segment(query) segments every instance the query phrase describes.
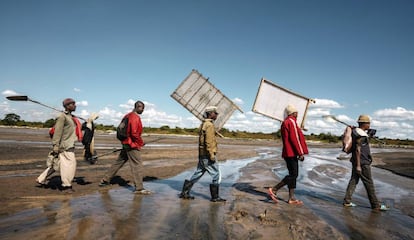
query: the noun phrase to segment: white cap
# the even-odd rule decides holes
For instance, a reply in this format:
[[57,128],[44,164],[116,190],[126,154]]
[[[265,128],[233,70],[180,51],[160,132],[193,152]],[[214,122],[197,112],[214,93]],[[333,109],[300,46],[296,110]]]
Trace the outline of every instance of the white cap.
[[293,105],[289,104],[286,108],[285,110],[287,115],[290,115],[296,112],[298,112],[298,110]]
[[206,106],[205,112],[217,112],[217,107],[215,106],[208,106],[207,108]]

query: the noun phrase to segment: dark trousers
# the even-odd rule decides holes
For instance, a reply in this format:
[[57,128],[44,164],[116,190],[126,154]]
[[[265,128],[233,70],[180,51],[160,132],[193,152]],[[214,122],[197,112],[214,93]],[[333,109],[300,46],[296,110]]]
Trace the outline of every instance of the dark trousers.
[[363,183],[367,193],[371,206],[371,208],[377,208],[379,205],[379,203],[376,196],[375,189],[371,173],[371,169],[370,165],[362,165],[361,168],[361,174],[359,175],[356,170],[357,169],[354,165],[352,169],[351,179],[350,179],[347,187],[346,194],[344,200],[345,203],[350,203],[357,184],[358,184],[360,179],[361,179]]
[[298,161],[297,157],[287,157],[289,158],[284,158],[289,174],[290,175],[285,176],[282,181],[285,184],[283,185],[287,185],[289,189],[295,189],[296,187],[296,182],[298,175],[299,170],[298,167]]

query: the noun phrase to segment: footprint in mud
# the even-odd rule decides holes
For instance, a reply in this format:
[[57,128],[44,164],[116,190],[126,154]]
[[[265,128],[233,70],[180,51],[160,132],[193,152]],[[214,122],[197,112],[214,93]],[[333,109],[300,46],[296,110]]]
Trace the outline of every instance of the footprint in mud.
[[275,225],[277,224],[277,220],[276,220],[272,218],[267,214],[267,210],[263,211],[265,212],[259,214],[258,217],[258,218],[261,222],[261,224],[271,225]]
[[242,210],[237,210],[236,213],[233,214],[234,219],[237,220],[238,220],[247,216],[248,216],[248,213],[246,211]]

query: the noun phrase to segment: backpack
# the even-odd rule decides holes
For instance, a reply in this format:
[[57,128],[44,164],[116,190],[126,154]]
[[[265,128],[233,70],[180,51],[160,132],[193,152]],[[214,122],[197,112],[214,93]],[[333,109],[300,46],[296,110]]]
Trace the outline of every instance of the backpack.
[[49,133],[50,138],[52,139],[55,131],[55,126],[54,126],[50,128],[48,133]]
[[352,149],[352,133],[353,127],[349,126],[347,126],[342,136],[342,151],[348,154],[351,153]]
[[116,136],[118,140],[123,141],[128,138],[127,128],[128,126],[128,117],[124,117],[121,121],[116,130]]

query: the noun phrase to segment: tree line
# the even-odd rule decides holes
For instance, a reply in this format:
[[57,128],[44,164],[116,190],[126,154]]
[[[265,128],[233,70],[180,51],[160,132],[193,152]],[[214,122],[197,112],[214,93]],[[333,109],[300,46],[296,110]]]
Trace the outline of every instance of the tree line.
[[[54,126],[56,119],[49,119],[44,122],[30,122],[22,120],[20,116],[14,113],[10,113],[5,115],[4,119],[0,120],[0,125],[40,128],[50,128]],[[256,139],[279,140],[281,139],[281,135],[280,131],[269,133],[256,132],[238,131],[234,131],[223,128],[219,131],[224,137],[248,139]],[[172,128],[168,126],[162,126],[158,128],[150,127],[144,127],[144,133],[161,134],[195,135],[198,135],[198,128],[182,128],[178,127]],[[328,133],[313,134],[305,135],[306,140],[311,141],[318,141],[324,143],[341,143],[342,136],[335,135]],[[380,138],[378,142],[382,142],[386,145],[399,146],[414,146],[414,141],[407,139],[404,140],[400,139],[396,139]],[[110,125],[96,124],[95,126],[97,131],[115,131],[117,126]]]

